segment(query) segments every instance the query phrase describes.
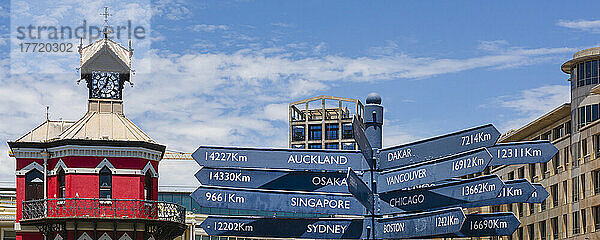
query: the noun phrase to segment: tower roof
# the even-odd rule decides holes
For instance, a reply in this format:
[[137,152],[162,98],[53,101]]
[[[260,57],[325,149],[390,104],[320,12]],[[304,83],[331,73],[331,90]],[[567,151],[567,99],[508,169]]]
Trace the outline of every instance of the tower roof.
[[[92,66],[95,68],[100,68],[104,67],[107,63],[112,61],[106,61],[107,58],[110,59],[110,57],[118,62],[124,69],[122,69],[128,72],[131,68],[131,61],[132,51],[130,48],[129,50],[119,44],[108,38],[102,38],[86,46],[81,48],[80,52],[81,56],[81,66],[83,71],[98,60],[102,63],[100,66]],[[95,69],[98,70],[104,70],[102,69]]]

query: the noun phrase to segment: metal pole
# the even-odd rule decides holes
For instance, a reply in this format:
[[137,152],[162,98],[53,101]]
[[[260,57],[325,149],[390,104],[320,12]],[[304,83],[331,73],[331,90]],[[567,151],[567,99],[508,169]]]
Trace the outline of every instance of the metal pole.
[[[371,190],[375,193],[377,188],[376,181],[378,174],[376,171],[377,166],[376,155],[378,150],[382,148],[382,136],[383,114],[383,107],[381,104],[381,97],[376,93],[371,93],[367,96],[363,119],[365,126],[365,134],[367,139],[371,145],[373,153],[373,161],[375,163],[370,171],[371,181]],[[373,214],[371,215],[372,239],[376,239],[375,217],[377,209],[373,205]],[[378,197],[377,194],[373,194],[372,202],[375,206]]]
[[[43,177],[44,175],[43,184],[43,194],[44,204],[44,215],[45,217],[49,216],[47,214],[48,203],[47,198],[47,163],[49,156],[47,149],[44,149],[41,153],[41,155],[43,159]],[[48,239],[47,238],[45,233],[44,236],[44,240]]]

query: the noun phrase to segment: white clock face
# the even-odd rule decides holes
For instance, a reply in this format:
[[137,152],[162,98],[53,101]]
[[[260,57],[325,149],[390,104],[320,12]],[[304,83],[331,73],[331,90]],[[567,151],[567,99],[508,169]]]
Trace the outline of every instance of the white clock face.
[[121,97],[120,90],[121,92],[120,85],[120,74],[116,72],[92,72],[91,81],[91,92],[92,98],[112,99],[120,99]]

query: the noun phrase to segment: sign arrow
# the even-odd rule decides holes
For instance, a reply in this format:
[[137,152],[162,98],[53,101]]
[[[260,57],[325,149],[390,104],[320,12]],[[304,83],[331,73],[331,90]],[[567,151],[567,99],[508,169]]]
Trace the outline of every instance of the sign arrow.
[[267,169],[319,170],[328,170],[332,171],[345,170],[349,167],[360,170],[366,169],[370,169],[368,165],[360,152],[355,150],[317,150],[295,149],[269,149],[249,148],[227,147],[211,147],[201,146],[191,155],[199,165],[207,167],[217,168],[221,167],[226,168],[244,168]]
[[535,188],[530,182],[525,179],[518,179],[516,180],[510,180],[504,182],[504,186],[496,197],[491,199],[483,200],[471,203],[464,204],[463,207],[468,208],[478,207],[485,206],[491,206],[504,204],[517,203],[521,203],[525,202],[531,197],[534,192]]
[[348,186],[348,191],[372,214],[374,211],[373,206],[374,208],[373,202],[374,198],[373,197],[373,193],[371,190],[353,170],[349,167],[347,176]]
[[358,116],[355,116],[352,123],[353,133],[354,138],[361,152],[371,168],[375,167],[374,166],[373,157],[373,150],[369,142],[359,121],[357,117]]
[[484,148],[479,149],[431,161],[417,164],[385,172],[379,175],[378,180],[377,189],[379,193],[431,183],[437,182],[443,180],[475,173],[482,172],[488,165],[491,159],[490,153]]
[[379,194],[379,198],[385,202],[380,204],[381,208],[380,214],[390,214],[404,212],[410,212],[426,210],[432,210],[450,207],[461,207],[465,204],[478,201],[495,198],[500,192],[504,185],[500,178],[496,175],[490,175],[471,179],[429,187],[419,188],[407,190],[398,190]]
[[472,214],[467,215],[461,228],[458,233],[438,235],[434,237],[445,238],[446,237],[474,237],[497,236],[509,236],[518,228],[521,223],[512,212],[504,212],[502,213]]
[[468,129],[457,132],[394,147],[385,148],[380,150],[379,157],[380,155],[379,167],[384,170],[406,166],[431,160],[472,150],[483,147],[489,147],[494,145],[501,134],[492,124],[482,126]]
[[529,203],[541,203],[549,196],[549,192],[541,185],[543,184],[536,183],[534,184],[532,184],[535,189],[531,196],[526,202]]
[[237,169],[211,168],[203,167],[195,175],[201,184],[207,186],[216,186],[242,188],[277,190],[319,192],[348,193],[348,186],[346,178],[346,173],[342,171],[330,172],[302,171],[266,170],[246,169]]
[[524,164],[537,163],[544,163],[549,161],[558,151],[558,150],[553,144],[545,140],[543,141],[517,142],[515,143],[501,143],[488,148],[493,158],[489,166]]
[[215,187],[201,186],[190,195],[200,206],[228,209],[243,209],[265,211],[275,211],[299,213],[314,213],[325,214],[348,215],[361,215],[366,212],[363,206],[350,194],[338,194],[330,193],[326,194],[320,193],[305,193],[285,191],[245,189],[223,188]]
[[215,217],[209,216],[199,225],[208,235],[215,236],[230,236],[253,237],[292,238],[327,239],[365,239],[367,238],[363,219],[337,219],[333,218],[329,219],[291,218],[271,218],[249,217]]
[[404,216],[389,218],[377,219],[376,224],[376,237],[384,239],[413,238],[425,237],[434,235],[455,233],[459,232],[465,218],[465,216],[461,208],[451,208],[442,210],[422,213],[404,215]]

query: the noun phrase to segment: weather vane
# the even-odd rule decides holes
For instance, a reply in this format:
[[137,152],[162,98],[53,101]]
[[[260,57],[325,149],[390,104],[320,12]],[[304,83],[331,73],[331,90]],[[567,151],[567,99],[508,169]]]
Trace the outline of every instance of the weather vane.
[[108,17],[113,15],[111,14],[109,14],[108,11],[108,7],[104,7],[104,13],[103,13],[99,15],[104,16],[104,38],[107,38],[107,36],[110,32],[108,22]]

